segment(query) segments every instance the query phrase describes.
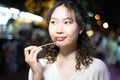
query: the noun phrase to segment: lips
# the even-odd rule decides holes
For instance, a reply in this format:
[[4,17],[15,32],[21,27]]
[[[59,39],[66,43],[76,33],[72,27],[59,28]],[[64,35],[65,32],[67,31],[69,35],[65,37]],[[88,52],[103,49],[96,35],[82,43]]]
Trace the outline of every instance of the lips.
[[62,41],[65,40],[65,37],[56,37],[57,42],[58,41]]

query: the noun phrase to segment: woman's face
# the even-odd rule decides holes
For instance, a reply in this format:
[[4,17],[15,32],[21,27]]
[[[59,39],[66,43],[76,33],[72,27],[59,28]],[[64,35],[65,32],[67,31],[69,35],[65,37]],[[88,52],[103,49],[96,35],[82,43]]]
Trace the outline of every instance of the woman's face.
[[56,45],[59,47],[65,46],[76,45],[77,43],[77,38],[79,33],[78,24],[77,24],[74,16],[74,12],[72,11],[68,11],[66,7],[64,5],[60,5],[62,6],[57,7],[53,12],[50,19],[49,26],[49,30],[50,36],[53,41],[56,41]]

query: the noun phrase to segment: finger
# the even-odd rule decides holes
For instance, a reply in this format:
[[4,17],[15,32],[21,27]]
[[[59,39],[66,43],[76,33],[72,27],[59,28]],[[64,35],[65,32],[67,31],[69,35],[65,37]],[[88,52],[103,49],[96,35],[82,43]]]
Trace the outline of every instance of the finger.
[[24,54],[26,58],[29,54],[30,55],[31,50],[35,48],[37,46],[28,46],[30,47],[26,47],[24,50]]
[[37,47],[33,55],[33,58],[37,60],[37,57],[38,53],[43,49],[41,47]]
[[35,46],[37,47],[33,47],[30,51],[28,55],[32,57],[30,58],[34,57],[34,54],[36,56],[42,49],[43,48],[39,47]]
[[39,51],[39,47],[35,47],[33,48],[32,48],[29,54],[29,55],[33,56],[36,52],[38,49]]
[[38,61],[37,58],[38,53],[43,49],[39,47],[33,47],[35,48],[31,49],[30,53],[26,56],[25,61],[29,63],[30,62],[37,62]]
[[26,47],[24,50],[24,51],[28,51],[38,46],[28,46],[30,47]]

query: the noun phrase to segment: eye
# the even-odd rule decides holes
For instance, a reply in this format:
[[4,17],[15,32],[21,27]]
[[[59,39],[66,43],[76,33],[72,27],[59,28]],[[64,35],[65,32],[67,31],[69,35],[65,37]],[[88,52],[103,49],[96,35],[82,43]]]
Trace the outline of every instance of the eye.
[[72,21],[65,21],[65,24],[72,24]]
[[56,24],[56,22],[54,21],[49,22],[52,24]]

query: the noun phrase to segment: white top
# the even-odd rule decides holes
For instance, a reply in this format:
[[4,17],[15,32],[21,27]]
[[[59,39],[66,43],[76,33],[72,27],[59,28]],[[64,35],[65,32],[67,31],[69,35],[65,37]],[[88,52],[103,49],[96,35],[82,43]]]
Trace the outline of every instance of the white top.
[[[107,67],[105,63],[99,59],[93,58],[93,63],[91,64],[90,65],[88,68],[83,68],[80,70],[76,71],[76,73],[67,80],[111,80],[109,72]],[[43,59],[41,59],[39,60],[42,66],[45,67],[45,70],[43,74],[45,80],[62,80],[57,69],[56,64],[56,63],[51,64],[47,64],[47,60]],[[29,75],[28,80],[32,80],[32,72],[30,68],[29,73]]]

